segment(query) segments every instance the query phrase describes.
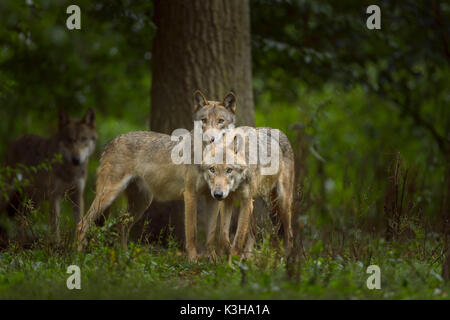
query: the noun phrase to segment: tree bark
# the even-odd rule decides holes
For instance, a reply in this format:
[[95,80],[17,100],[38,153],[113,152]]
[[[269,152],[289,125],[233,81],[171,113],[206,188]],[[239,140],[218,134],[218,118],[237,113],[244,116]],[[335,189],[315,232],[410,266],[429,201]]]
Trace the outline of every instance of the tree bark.
[[[198,89],[202,91],[208,100],[221,100],[230,89],[237,95],[237,125],[254,125],[254,109],[252,87],[250,33],[250,12],[248,0],[169,0],[156,0],[154,21],[157,27],[152,50],[152,74],[150,130],[171,134],[174,129],[179,128],[193,129],[193,92]],[[161,203],[154,202],[145,217],[151,221],[148,227],[153,239],[157,239],[170,223],[173,227],[173,233],[178,240],[183,240],[184,236],[183,204],[179,202]],[[199,231],[202,231],[202,215],[199,211]]]
[[253,99],[251,77],[250,29],[250,19],[249,4],[247,0],[180,0],[160,1],[156,0],[155,5],[155,21],[157,30],[153,46],[152,63],[153,73],[152,80],[150,129],[170,134],[175,128],[192,128],[193,92],[198,89],[204,93],[208,100],[221,100],[229,90],[233,90],[237,97],[237,122],[241,125],[254,125]]

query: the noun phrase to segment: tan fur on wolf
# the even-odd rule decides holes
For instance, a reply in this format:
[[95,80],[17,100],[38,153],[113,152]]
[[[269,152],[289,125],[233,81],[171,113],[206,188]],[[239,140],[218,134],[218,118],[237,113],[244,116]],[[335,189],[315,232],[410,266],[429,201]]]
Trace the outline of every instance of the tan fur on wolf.
[[[95,148],[97,137],[95,122],[95,112],[90,108],[81,120],[70,118],[62,109],[59,114],[59,128],[57,133],[48,139],[35,135],[27,134],[19,137],[11,143],[6,156],[6,165],[14,167],[19,164],[23,164],[27,166],[35,166],[53,158],[55,154],[62,154],[62,163],[53,164],[51,171],[39,170],[32,178],[32,184],[23,191],[32,201],[34,206],[38,206],[43,200],[50,200],[50,218],[51,236],[57,243],[60,239],[59,227],[60,201],[67,191],[73,206],[74,219],[76,224],[80,221],[84,210],[84,204],[83,195],[86,181],[88,160]],[[15,190],[10,190],[8,199],[14,199],[17,195]],[[2,203],[1,208],[7,207],[11,203]]]
[[[186,248],[189,260],[195,260],[197,256],[196,241],[197,194],[202,194],[208,190],[200,174],[199,165],[175,164],[170,160],[172,149],[178,142],[172,141],[169,135],[148,131],[137,131],[120,135],[108,144],[103,153],[97,173],[96,197],[86,215],[78,225],[77,231],[78,250],[82,249],[85,243],[85,236],[91,224],[106,210],[123,190],[126,194],[132,220],[125,228],[122,233],[122,244],[126,246],[130,229],[142,216],[144,212],[150,205],[153,199],[160,201],[179,200],[185,200],[185,216]],[[235,97],[233,93],[226,95],[222,102],[208,101],[198,90],[194,95],[195,104],[194,109],[194,120],[202,121],[203,129],[216,128],[224,129],[234,124],[235,114]],[[217,202],[213,199],[208,198],[206,205],[208,211],[217,211]]]
[[[209,187],[211,196],[222,201],[220,207],[220,244],[228,251],[230,255],[243,253],[244,242],[248,241],[246,251],[251,250],[252,242],[248,238],[250,217],[253,210],[253,200],[258,197],[263,197],[266,201],[270,201],[272,190],[276,191],[280,217],[284,230],[286,253],[288,255],[292,247],[293,236],[291,222],[294,181],[294,160],[293,151],[289,141],[285,134],[279,130],[268,128],[256,128],[258,135],[264,129],[279,133],[277,143],[280,151],[279,158],[279,166],[277,172],[271,175],[261,175],[262,166],[259,161],[255,164],[249,164],[249,152],[248,147],[244,153],[236,152],[235,146],[225,146],[223,164],[215,163],[215,154],[218,150],[206,148],[201,171],[203,176]],[[209,217],[207,242],[211,257],[215,256],[214,246],[217,214],[211,211]],[[229,232],[233,206],[238,200],[240,204],[240,209],[236,233],[232,244],[230,243]],[[241,130],[245,133],[255,128],[245,127],[239,127],[226,133],[224,141],[227,141],[228,135],[234,136],[236,130]],[[236,155],[236,160],[234,164],[226,163],[226,155]],[[274,139],[273,135],[267,135],[267,141]],[[244,252],[244,257],[250,252]]]

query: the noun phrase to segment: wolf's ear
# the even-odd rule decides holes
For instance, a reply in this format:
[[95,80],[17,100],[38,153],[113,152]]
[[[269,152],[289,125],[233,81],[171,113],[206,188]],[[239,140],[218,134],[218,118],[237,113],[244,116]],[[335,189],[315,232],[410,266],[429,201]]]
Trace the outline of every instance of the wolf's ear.
[[95,111],[91,108],[89,108],[86,113],[82,120],[83,122],[91,127],[95,128]]
[[195,112],[203,107],[208,104],[208,102],[203,94],[198,90],[196,90],[194,94],[194,112]]
[[65,126],[69,121],[69,117],[64,108],[60,108],[59,111],[58,119],[59,123],[59,128],[61,128]]
[[224,98],[222,104],[223,106],[234,113],[236,112],[236,97],[233,92],[229,92]]

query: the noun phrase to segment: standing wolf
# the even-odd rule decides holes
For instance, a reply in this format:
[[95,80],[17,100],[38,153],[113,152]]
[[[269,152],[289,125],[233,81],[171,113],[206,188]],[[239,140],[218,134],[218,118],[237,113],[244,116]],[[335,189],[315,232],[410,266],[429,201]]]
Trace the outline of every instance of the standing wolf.
[[[196,232],[197,194],[205,193],[207,189],[199,170],[200,164],[175,164],[172,160],[172,149],[178,145],[178,141],[173,141],[171,136],[151,131],[137,131],[120,135],[113,140],[105,147],[97,173],[96,196],[89,210],[77,227],[78,250],[82,250],[86,241],[85,237],[89,228],[123,191],[125,191],[132,220],[122,231],[121,245],[126,246],[130,229],[142,216],[144,212],[150,205],[153,199],[160,201],[185,200],[185,225],[186,247],[189,260],[195,260],[197,255],[195,241]],[[218,132],[210,129],[226,129],[235,123],[236,98],[232,92],[226,95],[222,102],[214,101],[208,101],[198,90],[194,95],[194,121],[201,121],[202,129],[209,132],[208,141],[214,141]],[[209,198],[206,203],[207,210],[217,211],[217,201]],[[190,158],[193,158],[193,148],[190,148]]]
[[[84,210],[83,196],[87,173],[88,160],[95,148],[97,136],[94,111],[90,108],[82,119],[70,118],[63,109],[59,112],[59,128],[55,135],[47,139],[36,135],[28,134],[22,135],[12,142],[6,156],[5,166],[14,167],[18,165],[36,166],[53,158],[57,153],[62,156],[61,162],[53,164],[49,171],[41,169],[30,177],[31,183],[20,193],[16,190],[8,190],[8,196],[9,201],[1,206],[1,210],[11,205],[17,208],[22,200],[20,195],[26,195],[37,206],[44,200],[50,200],[50,229],[56,243],[60,240],[59,226],[60,206],[60,201],[67,192],[72,202],[74,218],[76,224],[80,221]],[[19,175],[18,179],[23,178]]]
[[[291,222],[291,210],[293,198],[294,178],[294,158],[292,148],[286,135],[277,129],[267,128],[238,127],[227,132],[223,138],[223,142],[211,148],[205,148],[205,153],[201,170],[203,176],[209,187],[212,198],[222,201],[220,208],[221,234],[221,245],[231,254],[241,254],[249,232],[249,224],[253,210],[253,202],[255,198],[262,197],[271,206],[273,192],[275,191],[278,211],[284,231],[286,254],[289,254],[292,247],[293,236]],[[241,203],[236,233],[232,244],[230,243],[229,232],[233,206],[237,202]],[[208,224],[207,241],[210,251],[214,243],[217,215],[212,215],[208,218],[212,221]],[[252,246],[251,240],[246,246]]]

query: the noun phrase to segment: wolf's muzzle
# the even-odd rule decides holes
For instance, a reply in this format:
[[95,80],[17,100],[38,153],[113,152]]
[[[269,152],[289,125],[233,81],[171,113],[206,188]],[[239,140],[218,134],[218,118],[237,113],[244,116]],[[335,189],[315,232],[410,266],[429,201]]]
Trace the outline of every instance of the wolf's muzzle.
[[80,165],[81,161],[80,157],[78,156],[73,156],[72,159],[72,163],[75,165]]

